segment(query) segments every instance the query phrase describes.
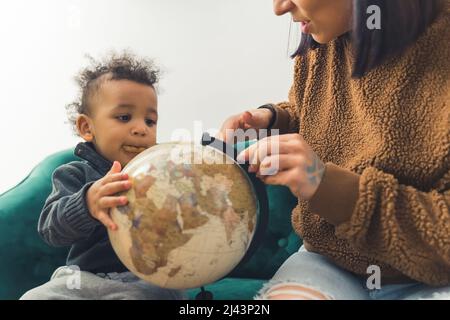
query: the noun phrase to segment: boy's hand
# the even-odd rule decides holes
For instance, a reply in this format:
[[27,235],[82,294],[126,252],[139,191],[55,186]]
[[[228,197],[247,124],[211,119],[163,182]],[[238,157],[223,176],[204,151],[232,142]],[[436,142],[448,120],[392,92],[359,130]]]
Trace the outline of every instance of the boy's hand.
[[114,196],[118,193],[130,189],[131,183],[128,179],[128,175],[121,172],[121,164],[115,160],[109,172],[102,178],[96,181],[87,191],[87,204],[90,214],[96,219],[113,231],[117,230],[117,225],[112,220],[110,216],[110,209],[114,207],[126,205],[128,202],[126,196]]

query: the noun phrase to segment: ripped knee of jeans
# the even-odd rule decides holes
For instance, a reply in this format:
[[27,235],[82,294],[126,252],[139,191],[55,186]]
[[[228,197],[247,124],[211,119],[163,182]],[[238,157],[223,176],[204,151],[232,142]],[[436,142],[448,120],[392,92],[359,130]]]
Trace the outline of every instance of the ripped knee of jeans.
[[328,294],[322,292],[318,289],[313,288],[299,283],[293,282],[282,282],[275,284],[269,284],[263,288],[255,299],[270,300],[334,300],[334,298]]

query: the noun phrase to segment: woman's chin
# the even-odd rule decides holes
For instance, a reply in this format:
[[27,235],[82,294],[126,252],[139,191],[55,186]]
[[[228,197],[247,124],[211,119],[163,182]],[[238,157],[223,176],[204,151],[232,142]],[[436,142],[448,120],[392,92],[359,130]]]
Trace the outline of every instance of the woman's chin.
[[328,37],[321,34],[316,34],[312,33],[311,35],[314,40],[315,41],[320,44],[324,44],[328,43],[333,40],[333,38]]
[[331,42],[339,37],[345,33],[322,34],[324,33],[311,33],[311,35],[314,40],[315,41],[320,44],[326,44]]

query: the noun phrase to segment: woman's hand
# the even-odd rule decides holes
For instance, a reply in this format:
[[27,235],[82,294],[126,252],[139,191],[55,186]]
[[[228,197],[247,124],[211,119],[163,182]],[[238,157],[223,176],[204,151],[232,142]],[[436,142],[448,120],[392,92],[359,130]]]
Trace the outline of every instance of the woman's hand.
[[251,164],[249,168],[249,172],[256,172],[257,176],[266,184],[283,185],[289,187],[292,193],[303,200],[310,200],[318,188],[324,173],[325,166],[312,149],[299,134],[287,134],[267,137],[250,146],[239,154],[237,160],[240,162],[247,161]]
[[108,228],[112,230],[117,230],[117,225],[112,220],[110,216],[110,209],[114,207],[126,205],[128,202],[127,196],[116,196],[117,193],[130,189],[131,183],[128,179],[128,175],[121,172],[121,166],[119,162],[115,160],[110,170],[104,177],[96,181],[87,191],[87,204],[90,214]]
[[271,121],[272,113],[269,109],[253,109],[230,117],[224,121],[220,130],[216,137],[221,140],[231,144],[235,143],[233,134],[235,130],[241,129],[244,130],[253,129],[257,130],[262,129],[266,129]]

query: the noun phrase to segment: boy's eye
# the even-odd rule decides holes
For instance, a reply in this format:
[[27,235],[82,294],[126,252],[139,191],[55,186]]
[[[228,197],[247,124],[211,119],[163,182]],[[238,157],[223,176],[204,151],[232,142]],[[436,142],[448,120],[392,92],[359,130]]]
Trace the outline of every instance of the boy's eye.
[[128,115],[122,115],[115,117],[120,121],[125,122],[129,121],[131,117]]
[[150,127],[156,124],[156,122],[151,119],[146,119],[146,124]]

